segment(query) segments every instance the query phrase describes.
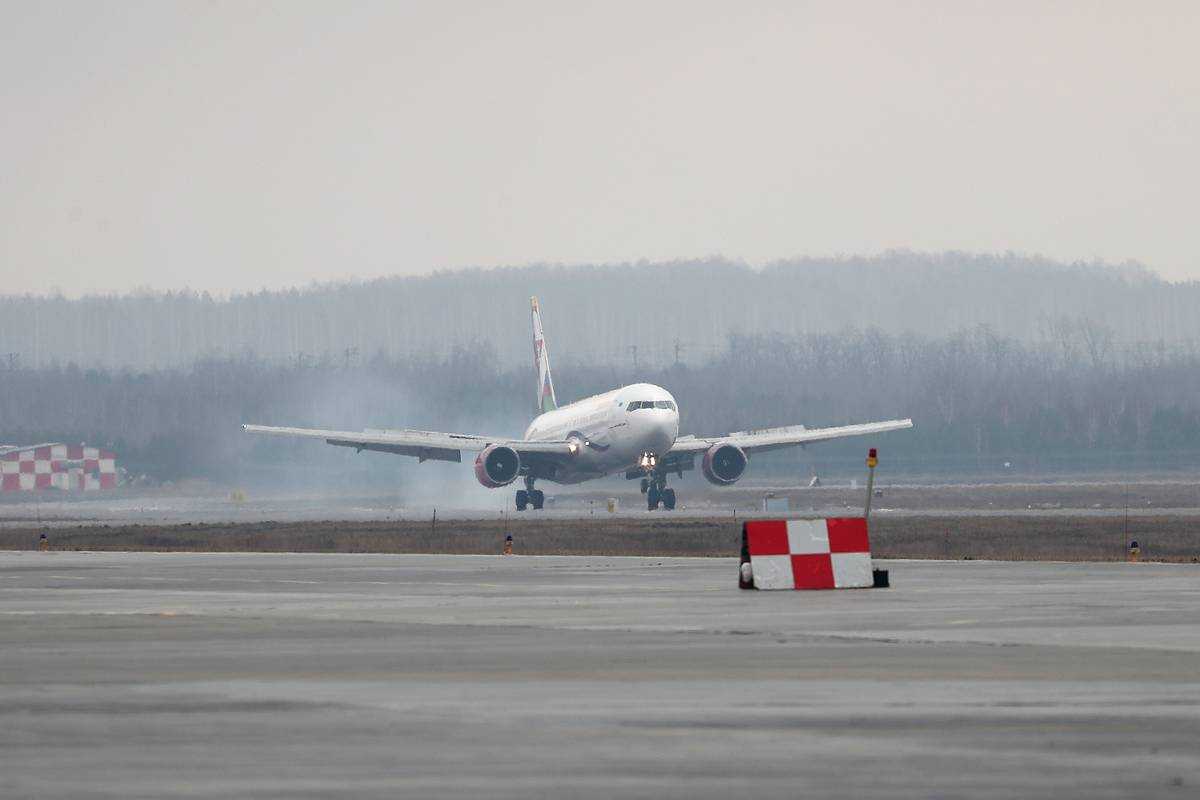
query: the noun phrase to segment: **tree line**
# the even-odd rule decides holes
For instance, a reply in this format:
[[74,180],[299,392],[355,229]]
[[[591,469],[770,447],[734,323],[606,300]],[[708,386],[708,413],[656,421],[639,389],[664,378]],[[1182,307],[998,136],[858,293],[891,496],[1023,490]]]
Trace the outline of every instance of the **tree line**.
[[56,296],[0,296],[0,363],[36,368],[73,363],[112,370],[186,369],[199,360],[260,359],[283,365],[359,366],[379,352],[390,360],[448,359],[454,350],[487,340],[504,367],[528,363],[528,297],[540,295],[552,352],[590,363],[624,364],[635,369],[668,367],[680,363],[701,367],[725,350],[727,333],[790,338],[872,327],[891,335],[913,334],[933,339],[984,324],[1001,337],[1030,342],[1056,339],[1060,325],[1102,320],[1110,338],[1105,346],[1120,351],[1163,342],[1172,347],[1200,340],[1200,284],[1168,282],[1138,265],[1066,264],[1016,255],[929,254],[894,252],[872,257],[791,259],[758,269],[721,259],[663,263],[532,267],[448,272],[219,297],[195,292],[150,292],[72,299]]
[[[834,333],[727,334],[721,348],[700,362],[634,366],[626,360],[593,364],[579,358],[555,359],[555,381],[560,403],[643,379],[669,388],[680,403],[682,431],[703,434],[796,423],[819,426],[912,416],[917,430],[887,435],[889,452],[913,465],[1016,462],[1114,467],[1134,462],[1149,466],[1187,463],[1200,448],[1200,349],[1162,343],[1121,350],[1110,328],[1081,321],[1031,343],[981,325],[936,337],[850,326]],[[499,357],[495,340],[480,340],[440,354],[398,358],[381,351],[357,360],[280,361],[249,356],[202,359],[186,367],[147,369],[86,368],[72,363],[40,367],[0,364],[0,443],[83,441],[116,449],[125,468],[161,479],[204,477],[231,481],[284,462],[333,474],[354,463],[344,451],[317,443],[250,437],[239,430],[243,422],[345,429],[404,427],[519,436],[533,415],[536,381],[530,364],[508,365]],[[861,441],[816,445],[820,457],[860,456]],[[375,456],[374,469],[408,460]],[[787,465],[800,456],[780,456]]]

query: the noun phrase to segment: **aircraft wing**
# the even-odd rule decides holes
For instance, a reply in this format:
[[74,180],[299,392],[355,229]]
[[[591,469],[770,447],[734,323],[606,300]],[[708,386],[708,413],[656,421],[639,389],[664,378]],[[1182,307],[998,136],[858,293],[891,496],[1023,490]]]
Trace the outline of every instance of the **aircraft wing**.
[[358,432],[252,425],[242,425],[247,433],[319,439],[331,445],[349,447],[359,450],[372,450],[416,457],[421,461],[434,460],[461,462],[461,451],[478,452],[493,444],[505,445],[514,449],[521,455],[571,456],[578,445],[567,441],[541,441],[533,442],[500,437],[412,430],[369,430]]
[[716,444],[732,444],[749,453],[760,452],[824,440],[881,433],[914,427],[911,419],[903,419],[824,428],[810,428],[800,425],[737,432],[721,436],[707,437],[685,436],[678,438],[667,455],[671,456],[701,452]]

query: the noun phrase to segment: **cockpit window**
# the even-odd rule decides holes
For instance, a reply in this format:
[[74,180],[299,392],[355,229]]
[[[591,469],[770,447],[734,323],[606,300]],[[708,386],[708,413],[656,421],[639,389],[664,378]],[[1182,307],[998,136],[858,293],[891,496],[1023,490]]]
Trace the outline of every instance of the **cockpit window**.
[[663,409],[675,410],[675,406],[673,402],[669,401],[650,401],[631,401],[626,410],[631,411],[656,408]]

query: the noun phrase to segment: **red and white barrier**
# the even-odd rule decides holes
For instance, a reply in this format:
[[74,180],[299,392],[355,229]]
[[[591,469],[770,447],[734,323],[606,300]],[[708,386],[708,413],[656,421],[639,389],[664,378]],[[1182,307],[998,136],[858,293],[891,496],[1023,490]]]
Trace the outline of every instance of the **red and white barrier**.
[[780,589],[795,590],[848,588],[865,588],[874,586],[867,522],[864,517],[798,520],[756,520],[744,522],[742,561],[750,563],[752,588],[772,590]]
[[14,448],[0,454],[0,491],[28,491],[53,488],[84,491],[115,488],[117,480],[116,458],[114,453],[96,448],[82,445],[46,444],[22,448]]

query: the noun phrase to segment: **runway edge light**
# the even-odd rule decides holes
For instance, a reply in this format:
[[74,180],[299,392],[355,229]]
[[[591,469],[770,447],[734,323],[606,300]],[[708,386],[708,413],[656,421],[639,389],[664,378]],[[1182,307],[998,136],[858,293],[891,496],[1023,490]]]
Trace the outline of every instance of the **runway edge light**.
[[869,448],[866,464],[868,468],[868,475],[866,491],[866,501],[864,507],[864,518],[869,518],[870,514],[874,489],[874,485],[875,469],[878,463],[877,452],[877,448]]

